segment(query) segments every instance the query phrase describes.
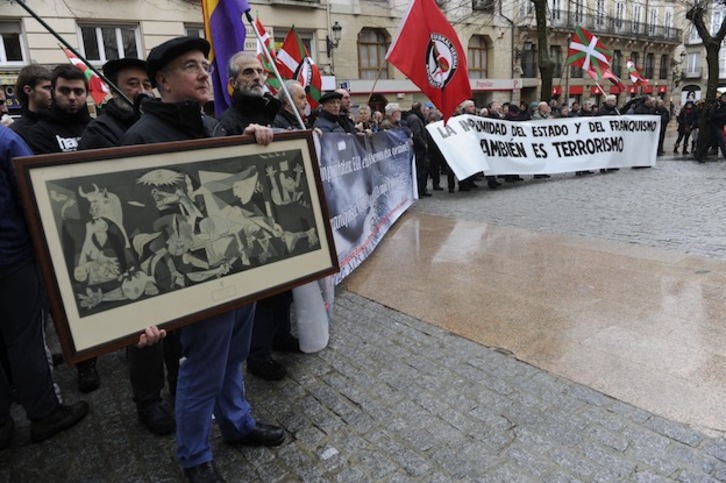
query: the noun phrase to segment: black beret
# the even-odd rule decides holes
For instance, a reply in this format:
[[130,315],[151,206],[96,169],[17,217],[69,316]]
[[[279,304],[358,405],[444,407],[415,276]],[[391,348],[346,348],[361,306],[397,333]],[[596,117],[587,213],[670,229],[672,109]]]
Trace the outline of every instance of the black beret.
[[153,48],[148,55],[146,69],[153,86],[156,87],[155,74],[163,69],[166,65],[179,56],[193,50],[199,50],[207,57],[211,48],[209,43],[206,39],[191,37],[178,37],[167,41]]
[[125,58],[121,59],[115,59],[107,62],[102,66],[103,73],[106,78],[110,79],[117,75],[117,73],[124,69],[131,68],[137,68],[146,71],[147,63],[143,60],[135,58]]
[[318,102],[322,104],[331,100],[337,99],[339,100],[343,98],[343,94],[333,91],[328,91],[323,94],[320,98]]

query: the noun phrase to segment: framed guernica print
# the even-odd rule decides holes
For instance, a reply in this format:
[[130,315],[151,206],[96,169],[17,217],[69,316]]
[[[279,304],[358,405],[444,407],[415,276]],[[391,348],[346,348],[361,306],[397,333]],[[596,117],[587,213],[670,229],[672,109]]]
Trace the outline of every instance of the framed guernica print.
[[336,272],[338,265],[311,132],[276,134],[274,142],[267,147],[255,144],[249,137],[229,137],[19,158],[14,161],[28,222],[56,328],[67,362],[75,362],[134,343],[141,331],[152,325],[173,329]]

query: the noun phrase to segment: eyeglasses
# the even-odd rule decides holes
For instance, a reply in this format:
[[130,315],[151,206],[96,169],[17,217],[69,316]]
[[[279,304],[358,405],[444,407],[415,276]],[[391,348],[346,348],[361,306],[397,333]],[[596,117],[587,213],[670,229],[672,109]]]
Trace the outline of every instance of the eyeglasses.
[[202,71],[206,73],[211,73],[211,65],[207,62],[199,62],[191,60],[182,64],[180,67],[181,70],[188,73],[192,73]]

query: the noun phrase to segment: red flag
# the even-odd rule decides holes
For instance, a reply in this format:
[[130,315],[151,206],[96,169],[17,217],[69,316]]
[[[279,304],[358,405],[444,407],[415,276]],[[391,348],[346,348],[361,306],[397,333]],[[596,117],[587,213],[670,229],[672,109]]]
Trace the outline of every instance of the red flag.
[[441,111],[446,123],[460,103],[472,97],[471,87],[468,76],[467,64],[463,49],[455,31],[437,5],[434,0],[412,0],[404,16],[386,55],[386,59],[408,77],[431,101]]
[[602,74],[599,78],[597,72],[590,70],[587,71],[588,75],[594,80],[599,81],[606,79],[610,81],[614,85],[618,87],[621,91],[625,91],[626,87],[619,78],[608,69],[604,72]]
[[636,85],[646,85],[650,82],[641,76],[636,67],[635,63],[629,58],[626,61],[626,65],[631,82]]
[[277,66],[281,76],[284,79],[293,79],[298,81],[306,89],[308,102],[313,109],[319,105],[318,101],[322,94],[322,80],[320,72],[310,56],[307,49],[300,38],[293,26],[286,38],[281,49],[277,53]]
[[95,104],[100,105],[105,99],[110,92],[109,88],[101,78],[86,65],[83,61],[67,48],[62,48],[65,54],[73,65],[83,72],[87,80],[89,88],[89,92]]
[[593,70],[601,76],[603,72],[609,68],[613,53],[600,42],[598,38],[585,29],[578,26],[572,36],[569,48],[566,64],[570,64],[576,67],[581,67],[584,71]]

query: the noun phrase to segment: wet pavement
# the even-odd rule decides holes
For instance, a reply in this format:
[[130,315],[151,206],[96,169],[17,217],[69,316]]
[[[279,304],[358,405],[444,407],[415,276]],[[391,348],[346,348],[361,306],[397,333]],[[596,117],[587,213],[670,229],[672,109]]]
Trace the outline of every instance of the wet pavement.
[[[726,214],[722,194],[726,178],[726,162],[698,164],[668,157],[654,168],[585,176],[563,175],[463,193],[438,192],[417,204],[400,219],[373,256],[339,287],[329,347],[314,355],[280,355],[291,375],[283,381],[271,384],[247,375],[249,396],[258,419],[283,425],[289,438],[279,449],[234,448],[223,444],[216,429],[212,437],[217,465],[228,481],[513,481],[726,481],[726,425],[723,407],[725,360],[722,293],[726,274]],[[87,399],[92,404],[91,416],[77,427],[42,444],[29,444],[28,426],[19,407],[12,410],[17,426],[12,448],[0,453],[0,482],[181,481],[174,457],[174,438],[147,435],[137,421],[126,378],[127,365],[123,351],[100,358],[102,389],[83,397],[74,390],[74,368],[61,367],[56,375],[68,400]]]

